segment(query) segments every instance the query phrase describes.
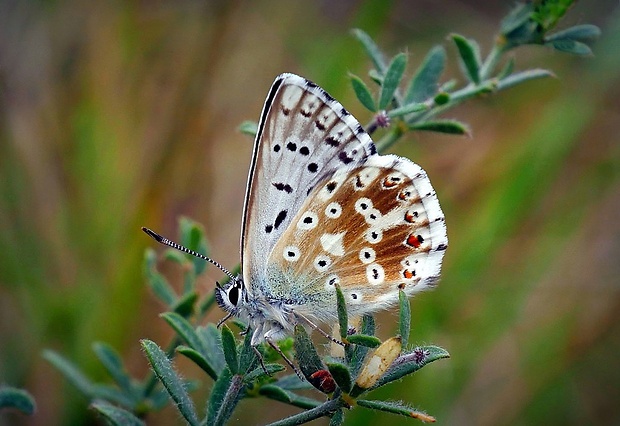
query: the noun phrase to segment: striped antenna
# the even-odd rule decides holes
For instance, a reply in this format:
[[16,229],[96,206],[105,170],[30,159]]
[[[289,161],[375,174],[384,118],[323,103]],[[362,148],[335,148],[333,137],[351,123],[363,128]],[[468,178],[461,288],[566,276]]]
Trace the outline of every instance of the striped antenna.
[[236,277],[228,270],[216,261],[206,256],[185,247],[158,234],[150,229],[145,227],[140,228],[148,235],[158,242],[162,244],[194,256],[207,261],[212,264],[218,268],[228,276],[231,280],[235,281]]

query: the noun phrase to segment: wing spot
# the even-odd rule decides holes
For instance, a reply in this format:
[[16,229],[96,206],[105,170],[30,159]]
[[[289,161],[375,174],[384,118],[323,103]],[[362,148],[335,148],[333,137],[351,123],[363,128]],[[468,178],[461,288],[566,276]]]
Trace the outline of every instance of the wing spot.
[[297,146],[296,144],[292,142],[288,142],[286,146],[288,150],[292,151],[290,152],[295,152],[297,148]]
[[346,152],[345,151],[341,151],[338,155],[338,159],[344,164],[348,164],[352,162],[354,159],[348,156]]
[[337,186],[337,182],[331,181],[333,182],[329,182],[326,186],[327,191],[330,193],[331,193],[335,190]]
[[283,255],[285,259],[286,260],[290,262],[294,262],[300,259],[300,251],[298,247],[296,246],[288,246],[284,248]]
[[336,202],[332,202],[327,206],[325,210],[325,214],[328,218],[335,219],[341,216],[342,212],[342,208],[340,204]]
[[328,256],[324,255],[318,255],[314,260],[314,265],[315,269],[319,272],[324,272],[328,270],[331,265],[331,260]]
[[276,228],[277,229],[282,223],[285,219],[287,215],[287,211],[285,210],[283,210],[279,212],[275,220],[274,224],[274,228]]
[[309,165],[308,163],[307,169],[312,173],[316,173],[318,170],[318,164],[316,163],[310,163]]
[[340,143],[337,139],[332,136],[330,136],[325,139],[325,143],[330,146],[334,147],[338,147],[340,144]]
[[318,223],[318,218],[317,214],[311,211],[307,211],[301,217],[297,224],[297,228],[301,230],[308,230],[312,229],[316,227]]
[[273,225],[266,225],[265,228],[265,232],[267,233],[271,233],[273,229]]
[[359,251],[359,258],[362,263],[367,264],[374,262],[375,258],[376,258],[376,254],[375,250],[369,247],[365,247]]
[[275,182],[271,184],[278,190],[281,191],[283,191],[290,194],[291,193],[293,192],[293,188],[288,184],[282,183],[281,182],[275,183]]
[[290,109],[285,107],[282,105],[281,107],[281,111],[283,115],[287,116],[289,115],[291,110]]
[[367,266],[366,271],[368,281],[372,285],[378,285],[383,283],[385,279],[385,273],[384,268],[380,264],[376,263],[372,263]]
[[281,148],[282,147],[278,144],[275,144],[273,148],[274,152],[279,152]]
[[322,123],[317,119],[315,122],[315,124],[316,128],[320,130],[320,131],[324,131],[326,128],[324,124]]
[[366,232],[365,238],[366,240],[367,241],[372,244],[375,244],[381,241],[383,236],[381,230],[377,229],[371,229]]
[[305,156],[309,155],[310,152],[308,147],[304,146],[300,148],[299,153]]

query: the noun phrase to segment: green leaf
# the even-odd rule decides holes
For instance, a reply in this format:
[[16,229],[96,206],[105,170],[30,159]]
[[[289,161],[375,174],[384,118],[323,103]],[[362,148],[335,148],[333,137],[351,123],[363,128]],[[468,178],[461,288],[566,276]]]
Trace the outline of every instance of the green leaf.
[[206,418],[209,425],[214,424],[220,410],[232,381],[233,376],[228,367],[225,367],[212,387],[208,402]]
[[239,364],[237,354],[235,337],[229,327],[225,323],[221,328],[222,342],[222,346],[224,354],[224,357],[228,366],[228,367],[232,374],[236,374],[239,370]]
[[336,362],[328,362],[327,365],[328,369],[338,386],[346,393],[350,392],[352,384],[351,375],[349,370],[346,365]]
[[452,34],[451,36],[458,50],[460,57],[460,62],[464,70],[464,73],[468,80],[476,84],[480,84],[480,57],[478,45],[472,40],[470,40],[458,34]]
[[372,389],[374,389],[413,373],[417,371],[426,365],[437,360],[451,357],[445,349],[435,346],[420,346],[399,356],[392,364],[385,374],[373,385]]
[[395,93],[399,86],[405,69],[407,64],[407,56],[403,53],[399,53],[392,59],[386,72],[385,72],[380,94],[378,108],[382,110],[386,109],[394,97]]
[[197,333],[191,323],[176,312],[167,312],[160,315],[175,331],[179,337],[191,347],[208,359],[209,346],[207,344]]
[[330,421],[329,426],[339,426],[343,424],[344,420],[344,413],[342,409],[338,409],[332,416]]
[[369,348],[376,348],[381,344],[381,340],[375,336],[359,334],[354,334],[348,337],[348,342],[356,345],[360,345]]
[[497,90],[502,90],[530,80],[551,77],[556,77],[553,73],[547,70],[541,69],[534,69],[530,70],[524,71],[509,75],[509,76],[500,80],[497,84]]
[[252,137],[255,137],[258,131],[258,125],[255,121],[251,121],[247,120],[249,121],[243,121],[238,128],[239,131],[244,134],[248,135]]
[[507,16],[503,18],[500,29],[501,33],[505,35],[513,31],[528,22],[534,10],[534,5],[531,1],[527,3],[517,3],[515,7],[511,10]]
[[470,135],[470,128],[465,124],[456,120],[442,119],[431,121],[427,121],[410,125],[410,130],[429,131],[451,134],[462,135]]
[[105,420],[108,425],[115,426],[143,426],[146,424],[131,412],[122,408],[113,405],[107,402],[99,400],[92,403],[90,407],[99,413]]
[[269,398],[301,408],[306,409],[311,409],[321,405],[321,402],[312,398],[301,396],[272,384],[262,385],[259,391],[260,394]]
[[243,381],[243,377],[239,375],[233,375],[223,396],[217,403],[219,402],[215,416],[209,416],[206,420],[206,424],[213,426],[225,425],[232,414],[241,397],[241,392],[244,386]]
[[[356,377],[361,369],[364,360],[369,350],[368,346],[356,345],[352,348],[351,354],[346,358],[351,372],[352,377]],[[362,323],[360,327],[359,334],[370,336],[374,335],[375,331],[375,325],[374,318],[370,315],[364,315],[362,318]]]
[[424,422],[433,422],[436,420],[432,417],[423,412],[418,411],[400,402],[390,401],[366,400],[359,399],[355,402],[361,407],[390,413],[418,419]]
[[345,298],[339,285],[335,283],[336,293],[337,309],[339,324],[340,337],[345,341],[346,341],[348,333],[348,316]]
[[596,40],[601,34],[601,30],[597,26],[588,24],[574,26],[547,36],[545,38],[545,42],[548,42],[558,40],[571,40],[583,42],[588,42]]
[[399,117],[415,112],[417,112],[429,109],[429,106],[423,103],[410,103],[401,107],[390,110],[387,113],[388,117],[393,118]]
[[52,364],[56,369],[60,371],[67,380],[83,394],[90,398],[95,395],[95,388],[93,384],[74,364],[67,360],[57,353],[51,350],[45,350],[42,357]]
[[295,326],[294,340],[295,356],[298,362],[300,368],[305,377],[309,380],[314,373],[320,370],[324,370],[325,368],[313,344],[304,327],[300,325]]
[[218,374],[223,370],[226,365],[226,363],[223,352],[221,338],[221,334],[214,324],[210,323],[205,327],[200,326],[196,328],[196,332],[208,349],[208,358]]
[[358,99],[364,107],[373,112],[377,111],[375,103],[372,95],[369,89],[362,79],[357,76],[353,74],[349,75],[355,93]]
[[249,329],[245,334],[244,340],[239,351],[239,372],[243,374],[248,372],[254,369],[259,365],[259,359],[254,349],[251,345],[252,333]]
[[560,39],[562,40],[557,40],[546,42],[545,43],[546,46],[550,46],[556,50],[567,53],[583,56],[589,56],[593,54],[591,48],[583,42],[567,39]]
[[405,349],[408,343],[408,338],[410,333],[411,313],[410,303],[408,297],[402,289],[399,292],[399,331],[401,336],[402,346]]
[[376,69],[378,70],[380,74],[384,74],[387,67],[385,60],[382,53],[379,48],[369,35],[360,29],[353,29],[352,33],[362,44],[368,55],[372,61]]
[[209,360],[202,355],[201,353],[190,347],[183,345],[179,345],[175,350],[179,353],[185,356],[191,360],[204,371],[214,380],[216,380],[218,375],[215,369],[211,364]]
[[311,384],[305,380],[301,380],[296,374],[290,374],[280,378],[275,382],[273,384],[284,389],[290,390],[309,389],[313,388]]
[[177,313],[183,317],[188,317],[192,314],[194,309],[194,305],[198,299],[198,295],[195,291],[191,291],[184,294],[171,306],[171,310]]
[[177,295],[164,276],[159,273],[156,268],[157,260],[156,254],[154,250],[149,248],[145,252],[143,267],[143,272],[148,284],[157,298],[162,301],[168,306],[173,305],[176,301]]
[[264,376],[268,375],[272,375],[275,373],[285,370],[285,368],[283,365],[274,363],[268,363],[264,365],[268,373],[266,373],[261,364],[253,370],[244,376],[244,382],[249,384]]
[[[181,217],[179,220],[179,226],[181,234],[181,244],[190,249],[206,256],[209,252],[205,236],[204,227],[198,223],[185,217]],[[186,258],[193,264],[195,273],[196,275],[200,275],[205,269],[208,263],[204,260],[186,253]],[[188,291],[187,287],[185,290]]]
[[441,46],[434,46],[429,52],[415,74],[411,82],[404,99],[404,104],[409,104],[413,102],[419,103],[431,98],[438,90],[439,79],[444,70],[446,58],[446,50]]
[[7,408],[10,408],[18,410],[24,414],[31,415],[36,411],[36,404],[34,399],[30,393],[25,390],[8,386],[0,386],[0,410]]
[[140,340],[143,348],[154,372],[157,377],[162,383],[175,403],[179,411],[188,423],[193,426],[199,424],[198,418],[192,401],[182,380],[174,369],[171,362],[166,355],[156,343],[146,339]]
[[133,395],[137,401],[140,397],[135,391],[132,385],[131,378],[124,367],[123,362],[120,356],[112,347],[105,343],[101,342],[95,342],[92,346],[93,350],[110,375],[123,391],[128,394]]

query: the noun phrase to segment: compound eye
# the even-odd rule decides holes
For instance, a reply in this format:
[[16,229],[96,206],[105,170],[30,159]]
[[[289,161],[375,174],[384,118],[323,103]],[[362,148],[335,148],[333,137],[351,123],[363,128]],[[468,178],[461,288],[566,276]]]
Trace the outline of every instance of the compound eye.
[[228,298],[231,304],[235,306],[236,306],[239,301],[239,295],[240,291],[238,286],[234,285],[230,289],[228,293]]

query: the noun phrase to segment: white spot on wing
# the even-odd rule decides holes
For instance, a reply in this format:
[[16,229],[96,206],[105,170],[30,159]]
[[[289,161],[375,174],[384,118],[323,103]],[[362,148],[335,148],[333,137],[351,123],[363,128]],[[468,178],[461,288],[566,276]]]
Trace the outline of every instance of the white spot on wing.
[[376,263],[372,263],[367,266],[366,271],[367,279],[371,285],[377,285],[382,284],[385,280],[385,272],[383,268],[380,264]]
[[296,246],[286,246],[283,251],[283,255],[284,259],[290,262],[294,262],[300,259],[300,251],[298,247]]
[[345,253],[343,242],[343,237],[346,232],[342,232],[337,234],[332,234],[324,233],[320,238],[320,242],[322,247],[326,252],[336,256],[343,256]]

